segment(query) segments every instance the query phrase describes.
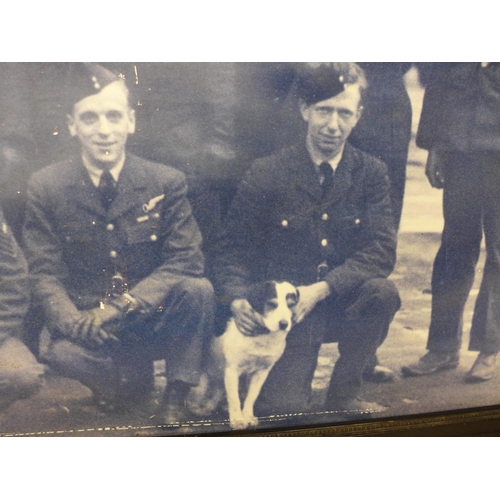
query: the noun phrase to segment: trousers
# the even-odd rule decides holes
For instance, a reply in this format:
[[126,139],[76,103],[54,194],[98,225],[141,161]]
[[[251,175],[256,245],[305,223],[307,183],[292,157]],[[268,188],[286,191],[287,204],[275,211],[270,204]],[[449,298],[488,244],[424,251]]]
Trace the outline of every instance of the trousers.
[[127,388],[127,397],[134,399],[142,396],[152,382],[154,360],[165,359],[168,383],[175,381],[181,381],[191,385],[197,385],[201,373],[203,356],[209,339],[212,334],[214,311],[214,298],[212,285],[204,278],[186,278],[171,289],[165,300],[165,305],[162,309],[151,314],[126,317],[121,331],[116,332],[119,339],[118,345],[92,349],[62,337],[52,338],[43,359],[61,375],[78,380],[99,395],[105,397],[114,397],[124,384]]
[[473,283],[484,232],[486,247],[486,261],[479,293],[476,300],[471,330],[469,349],[490,353],[500,351],[500,153],[492,152],[466,154],[458,152],[450,152],[445,155],[444,173],[443,212],[445,222],[440,247],[434,261],[432,276],[432,306],[427,349],[444,352],[456,352],[462,347],[463,311]]
[[337,342],[340,356],[335,365],[328,391],[326,406],[356,397],[361,387],[363,371],[387,336],[390,324],[401,304],[398,291],[391,281],[384,279],[373,279],[367,281],[351,294],[339,300],[328,298],[318,304],[301,323],[293,327],[288,336],[284,354],[272,369],[255,404],[256,415],[263,416],[275,414],[292,414],[307,411],[310,403],[313,377],[317,364],[319,350],[324,341]]

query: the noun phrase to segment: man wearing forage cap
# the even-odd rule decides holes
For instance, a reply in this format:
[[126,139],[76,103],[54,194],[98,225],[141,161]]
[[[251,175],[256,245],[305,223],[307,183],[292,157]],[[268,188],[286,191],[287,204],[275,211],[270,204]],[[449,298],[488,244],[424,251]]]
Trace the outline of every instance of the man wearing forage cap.
[[295,312],[296,323],[288,336],[286,350],[271,372],[256,403],[259,415],[302,414],[310,409],[311,386],[322,342],[338,342],[340,357],[335,366],[325,402],[328,420],[336,419],[335,415],[359,416],[385,410],[382,406],[359,398],[363,371],[385,338],[391,321],[400,304],[399,295],[394,285],[387,279],[395,264],[396,232],[390,205],[388,176],[385,164],[346,143],[363,110],[361,104],[366,82],[362,69],[354,63],[314,63],[303,66],[297,81],[301,114],[307,125],[307,135],[294,146],[255,162],[242,182],[225,221],[225,228],[216,252],[213,280],[219,302],[232,312],[240,329],[248,334],[260,327],[260,319],[245,298],[249,284],[265,280],[288,281],[299,287],[300,299]]
[[41,170],[30,179],[24,236],[36,300],[43,310],[51,341],[44,358],[49,365],[64,375],[76,378],[93,390],[97,402],[107,407],[126,406],[133,400],[147,395],[152,386],[152,360],[166,359],[168,384],[164,409],[166,422],[182,421],[184,399],[190,387],[198,382],[204,338],[210,332],[213,313],[213,289],[204,276],[204,260],[200,250],[201,236],[187,200],[184,175],[171,168],[143,160],[126,152],[125,147],[128,135],[134,133],[135,117],[128,101],[128,90],[124,81],[100,65],[89,63],[75,63],[69,71],[63,98],[68,108],[69,133],[77,140],[78,152],[74,157]]

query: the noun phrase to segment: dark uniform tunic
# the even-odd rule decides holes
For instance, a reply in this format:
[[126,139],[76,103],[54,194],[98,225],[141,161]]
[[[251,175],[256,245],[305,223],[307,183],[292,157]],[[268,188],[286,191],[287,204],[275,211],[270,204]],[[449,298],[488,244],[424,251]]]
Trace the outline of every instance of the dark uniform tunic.
[[286,351],[269,376],[260,397],[261,411],[302,411],[306,409],[319,348],[323,340],[341,341],[343,360],[332,380],[331,397],[345,398],[354,397],[360,387],[362,371],[386,336],[390,322],[400,303],[394,286],[386,280],[395,264],[396,233],[390,206],[389,185],[386,166],[378,160],[347,144],[335,174],[333,187],[324,197],[318,176],[304,143],[255,162],[243,181],[228,213],[223,235],[217,248],[213,279],[220,303],[227,304],[237,298],[245,298],[248,284],[265,280],[289,281],[298,286],[312,284],[323,278],[330,286],[331,296],[317,307],[303,322],[293,328],[288,338]]
[[[200,249],[201,236],[187,200],[184,175],[174,169],[146,161],[128,154],[120,176],[117,195],[107,212],[102,206],[100,197],[80,159],[59,163],[48,167],[35,174],[30,181],[24,236],[35,295],[44,312],[47,324],[55,341],[46,359],[65,373],[81,379],[90,373],[95,374],[92,380],[84,380],[93,389],[109,376],[108,356],[117,360],[117,353],[102,352],[90,353],[64,339],[79,310],[97,307],[113,293],[117,275],[121,282],[119,286],[140,302],[142,321],[124,327],[119,345],[127,344],[127,335],[132,329],[142,340],[136,355],[154,344],[158,348],[149,356],[168,359],[167,369],[171,378],[193,384],[198,383],[203,337],[209,334],[213,299],[211,285],[203,278],[204,260]],[[134,363],[134,359],[123,355],[121,364]]]

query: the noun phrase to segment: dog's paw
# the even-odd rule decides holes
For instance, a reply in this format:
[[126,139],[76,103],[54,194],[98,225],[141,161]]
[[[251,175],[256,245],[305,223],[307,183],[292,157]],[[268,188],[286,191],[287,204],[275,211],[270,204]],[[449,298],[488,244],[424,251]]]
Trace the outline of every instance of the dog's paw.
[[247,428],[248,426],[247,422],[242,419],[238,419],[240,420],[230,420],[230,428],[233,430],[243,430]]
[[247,427],[251,427],[252,428],[257,427],[259,422],[257,417],[253,416],[248,416],[245,418],[247,425]]

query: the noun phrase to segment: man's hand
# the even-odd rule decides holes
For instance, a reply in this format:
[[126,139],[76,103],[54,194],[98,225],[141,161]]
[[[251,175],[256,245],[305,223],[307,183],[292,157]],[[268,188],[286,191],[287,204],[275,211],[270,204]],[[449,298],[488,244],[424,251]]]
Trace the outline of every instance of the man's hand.
[[442,154],[435,150],[430,150],[429,153],[425,172],[428,179],[432,187],[439,189],[443,189],[445,180],[443,171],[444,164]]
[[328,285],[325,281],[321,281],[312,285],[297,287],[300,295],[299,301],[295,307],[294,316],[295,322],[298,323],[302,321],[314,308],[316,304],[330,295],[330,290]]
[[255,335],[255,331],[262,330],[262,328],[266,328],[260,315],[256,312],[254,310],[246,299],[236,299],[231,304],[231,311],[235,320],[237,327],[244,335],[251,336]]
[[120,310],[108,304],[103,308],[96,308],[86,311],[82,311],[79,320],[76,321],[72,330],[72,337],[85,343],[101,345],[108,341],[118,341],[117,337],[106,332],[103,327],[107,324],[117,319],[121,316]]

